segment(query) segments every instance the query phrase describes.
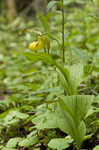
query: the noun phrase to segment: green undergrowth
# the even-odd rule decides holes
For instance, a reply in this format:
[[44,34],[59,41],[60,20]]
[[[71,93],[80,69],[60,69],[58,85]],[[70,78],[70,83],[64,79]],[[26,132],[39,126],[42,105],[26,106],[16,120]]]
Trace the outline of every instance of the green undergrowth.
[[[65,63],[62,62],[62,57],[61,22],[62,18],[61,13],[61,9],[57,10],[57,5],[61,6],[61,2],[56,5],[57,1],[52,0],[48,5],[49,12],[44,16],[38,13],[38,20],[28,21],[18,16],[12,24],[7,24],[3,16],[0,16],[1,23],[0,26],[0,42],[0,150],[50,150],[54,149],[59,150],[75,150],[73,149],[81,150],[98,150],[99,144],[99,35],[99,31],[98,27],[99,23],[98,9],[95,4],[89,1],[79,1],[79,7],[69,7],[71,1],[64,2],[65,14],[65,23],[64,21],[65,29],[64,41],[65,49]],[[31,30],[39,31],[48,37],[50,40],[51,45],[49,55],[42,50],[41,51],[33,52],[28,49],[28,44],[37,39],[37,35]]]

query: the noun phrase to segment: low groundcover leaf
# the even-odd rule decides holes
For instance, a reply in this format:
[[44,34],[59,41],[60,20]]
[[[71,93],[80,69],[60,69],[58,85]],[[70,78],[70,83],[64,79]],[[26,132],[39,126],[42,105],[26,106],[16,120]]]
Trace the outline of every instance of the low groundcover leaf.
[[56,138],[51,140],[48,144],[49,147],[53,149],[62,150],[68,148],[73,141],[70,136],[65,137],[67,138]]

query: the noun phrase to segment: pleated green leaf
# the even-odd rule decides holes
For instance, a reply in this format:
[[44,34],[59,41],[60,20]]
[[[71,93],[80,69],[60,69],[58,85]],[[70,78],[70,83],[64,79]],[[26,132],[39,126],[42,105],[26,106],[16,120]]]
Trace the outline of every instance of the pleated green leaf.
[[64,96],[60,98],[58,102],[54,104],[50,104],[48,108],[43,108],[41,112],[37,113],[35,118],[32,120],[35,125],[36,123],[36,127],[39,129],[50,128],[58,128],[67,134],[71,136],[74,140],[78,148],[79,147],[80,147],[83,140],[84,140],[84,136],[86,135],[86,127],[84,121],[85,117],[90,109],[91,108],[91,104],[93,99],[93,96],[87,95],[75,95],[73,96]]

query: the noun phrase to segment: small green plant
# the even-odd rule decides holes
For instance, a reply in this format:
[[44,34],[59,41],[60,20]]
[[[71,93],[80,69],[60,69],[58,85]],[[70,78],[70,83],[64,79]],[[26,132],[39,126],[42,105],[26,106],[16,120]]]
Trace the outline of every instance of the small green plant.
[[[76,150],[80,150],[80,149],[85,138],[86,132],[86,126],[84,120],[88,112],[91,108],[93,97],[88,95],[78,95],[78,87],[83,80],[84,82],[84,66],[81,64],[76,64],[71,67],[70,66],[64,67],[64,64],[61,64],[57,63],[53,58],[51,54],[50,56],[44,53],[37,53],[31,54],[33,53],[26,52],[25,55],[29,60],[33,60],[33,62],[37,62],[39,60],[43,61],[44,63],[48,63],[53,66],[55,66],[56,71],[58,71],[59,75],[60,82],[64,90],[64,94],[70,96],[65,96],[57,97],[57,102],[53,102],[54,104],[47,106],[48,108],[45,107],[45,111],[43,114],[42,110],[39,114],[39,117],[38,114],[34,120],[33,118],[33,123],[35,123],[37,128],[39,129],[50,128],[58,128],[67,134],[74,140],[75,146],[78,149]],[[62,54],[63,63],[65,62],[65,58],[64,31],[64,2],[63,0],[59,2],[62,12],[62,48],[63,56]],[[48,7],[50,8],[58,2],[55,1],[53,1],[49,3]],[[49,147],[58,149],[60,148],[55,147],[55,143],[52,147],[51,143],[52,141],[49,143]],[[66,149],[66,144],[69,146],[67,143],[64,143],[60,149],[61,149],[65,146]],[[56,139],[56,143],[57,141],[59,139]],[[64,138],[63,140],[66,142],[66,141]],[[53,117],[53,120],[50,119]]]
[[[39,129],[48,128],[59,128],[63,131],[71,136],[74,140],[76,144],[78,150],[79,150],[86,134],[86,127],[84,122],[83,121],[88,111],[90,110],[92,101],[92,96],[88,96],[82,95],[81,96],[77,95],[77,88],[82,80],[84,79],[83,76],[83,69],[82,65],[75,66],[75,65],[68,69],[64,68],[63,65],[60,65],[53,60],[52,57],[46,54],[42,53],[33,54],[28,52],[26,52],[25,55],[27,58],[33,60],[34,62],[40,60],[44,61],[45,63],[49,63],[57,68],[55,69],[59,71],[60,79],[62,83],[62,85],[65,91],[66,95],[72,95],[58,98],[57,108],[56,106],[55,110],[56,111],[51,113],[50,110],[46,110],[46,113],[39,115],[37,118],[33,119],[33,123],[35,123],[37,128]],[[53,117],[53,120],[51,120],[51,117]],[[77,77],[77,73],[79,72],[78,76]],[[78,68],[78,72],[77,70]],[[72,73],[71,71],[72,69]],[[51,109],[53,109],[52,107]],[[72,96],[73,95],[75,96]]]

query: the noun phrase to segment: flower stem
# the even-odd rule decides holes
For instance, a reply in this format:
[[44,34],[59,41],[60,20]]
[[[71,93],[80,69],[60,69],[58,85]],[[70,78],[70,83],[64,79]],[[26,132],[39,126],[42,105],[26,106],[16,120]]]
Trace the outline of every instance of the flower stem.
[[64,0],[60,0],[62,1],[62,53],[63,63],[65,63],[65,53],[64,40]]

